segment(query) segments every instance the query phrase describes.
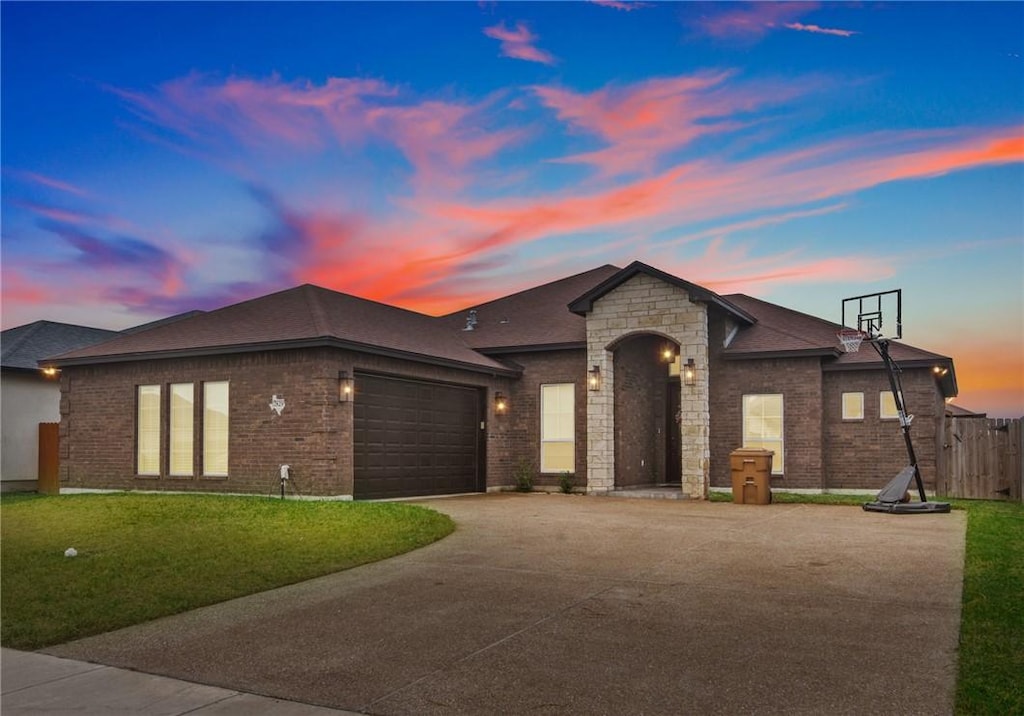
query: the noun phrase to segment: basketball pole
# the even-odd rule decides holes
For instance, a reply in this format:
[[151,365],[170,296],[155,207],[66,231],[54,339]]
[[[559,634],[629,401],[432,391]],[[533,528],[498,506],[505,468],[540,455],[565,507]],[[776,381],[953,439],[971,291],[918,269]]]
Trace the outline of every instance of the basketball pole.
[[891,357],[889,353],[889,339],[881,338],[870,342],[882,359],[887,371],[891,390],[899,417],[909,459],[914,471],[914,476],[921,502],[927,502],[923,481],[912,442],[910,432],[911,418],[907,415],[902,396],[902,387],[899,375],[900,368]]

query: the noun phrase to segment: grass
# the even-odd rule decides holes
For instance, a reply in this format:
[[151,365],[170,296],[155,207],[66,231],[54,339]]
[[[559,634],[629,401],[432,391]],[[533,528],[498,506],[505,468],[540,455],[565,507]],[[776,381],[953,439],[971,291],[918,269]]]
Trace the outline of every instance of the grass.
[[[1018,503],[949,499],[954,509],[966,511],[968,515],[955,713],[961,716],[1024,714],[1024,591],[1024,505]],[[810,495],[774,492],[773,501],[780,503],[800,503],[858,505],[874,499],[874,495]],[[732,494],[712,493],[711,501],[732,501]],[[932,519],[924,516],[894,516],[894,519]]]
[[[421,547],[452,533],[455,524],[446,516],[420,506],[389,503],[313,502],[224,496],[110,494],[62,496],[4,496],[0,501],[2,576],[0,595],[0,643],[11,648],[36,649],[373,562]],[[69,546],[79,551],[76,558],[63,556]]]
[[964,715],[991,714],[1024,714],[1024,559],[1024,504],[972,501],[967,506],[968,519],[956,713]]
[[[415,506],[390,503],[303,502],[214,496],[82,495],[58,497],[4,496],[0,504],[3,561],[0,642],[7,647],[33,649],[307,579],[415,549],[449,534],[455,527],[447,516]],[[965,716],[1024,713],[1024,543],[1024,504],[952,499],[953,507],[968,514],[956,713]],[[807,495],[775,492],[774,502],[859,505],[871,495]],[[732,501],[731,493],[712,493],[712,501]],[[73,545],[80,556],[66,559],[62,552]],[[892,519],[932,519],[920,516],[896,516]]]

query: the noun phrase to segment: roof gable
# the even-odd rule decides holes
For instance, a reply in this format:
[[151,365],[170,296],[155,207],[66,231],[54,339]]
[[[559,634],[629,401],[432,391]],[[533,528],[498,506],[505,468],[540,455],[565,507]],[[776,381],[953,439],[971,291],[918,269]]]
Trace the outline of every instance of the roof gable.
[[740,308],[712,291],[701,286],[689,282],[635,260],[630,265],[603,281],[572,301],[569,306],[569,310],[579,315],[583,316],[592,311],[594,302],[606,295],[632,278],[641,273],[682,289],[694,300],[716,305],[723,309],[734,318],[744,323],[755,323],[755,319]]

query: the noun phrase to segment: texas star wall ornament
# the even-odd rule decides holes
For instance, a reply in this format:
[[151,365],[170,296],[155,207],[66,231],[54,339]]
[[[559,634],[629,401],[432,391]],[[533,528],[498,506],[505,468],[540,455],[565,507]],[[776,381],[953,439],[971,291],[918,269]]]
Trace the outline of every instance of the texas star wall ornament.
[[269,406],[279,417],[281,415],[286,404],[284,398],[274,394],[270,403]]

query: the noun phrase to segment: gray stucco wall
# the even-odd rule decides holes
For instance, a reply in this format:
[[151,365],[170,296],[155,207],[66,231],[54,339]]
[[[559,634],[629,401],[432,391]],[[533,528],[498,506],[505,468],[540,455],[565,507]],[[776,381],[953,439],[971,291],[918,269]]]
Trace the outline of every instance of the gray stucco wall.
[[38,423],[43,422],[59,422],[60,387],[58,380],[49,380],[36,373],[9,371],[5,370],[0,378],[0,430],[2,437],[0,451],[0,489],[6,491],[35,489],[38,475]]

